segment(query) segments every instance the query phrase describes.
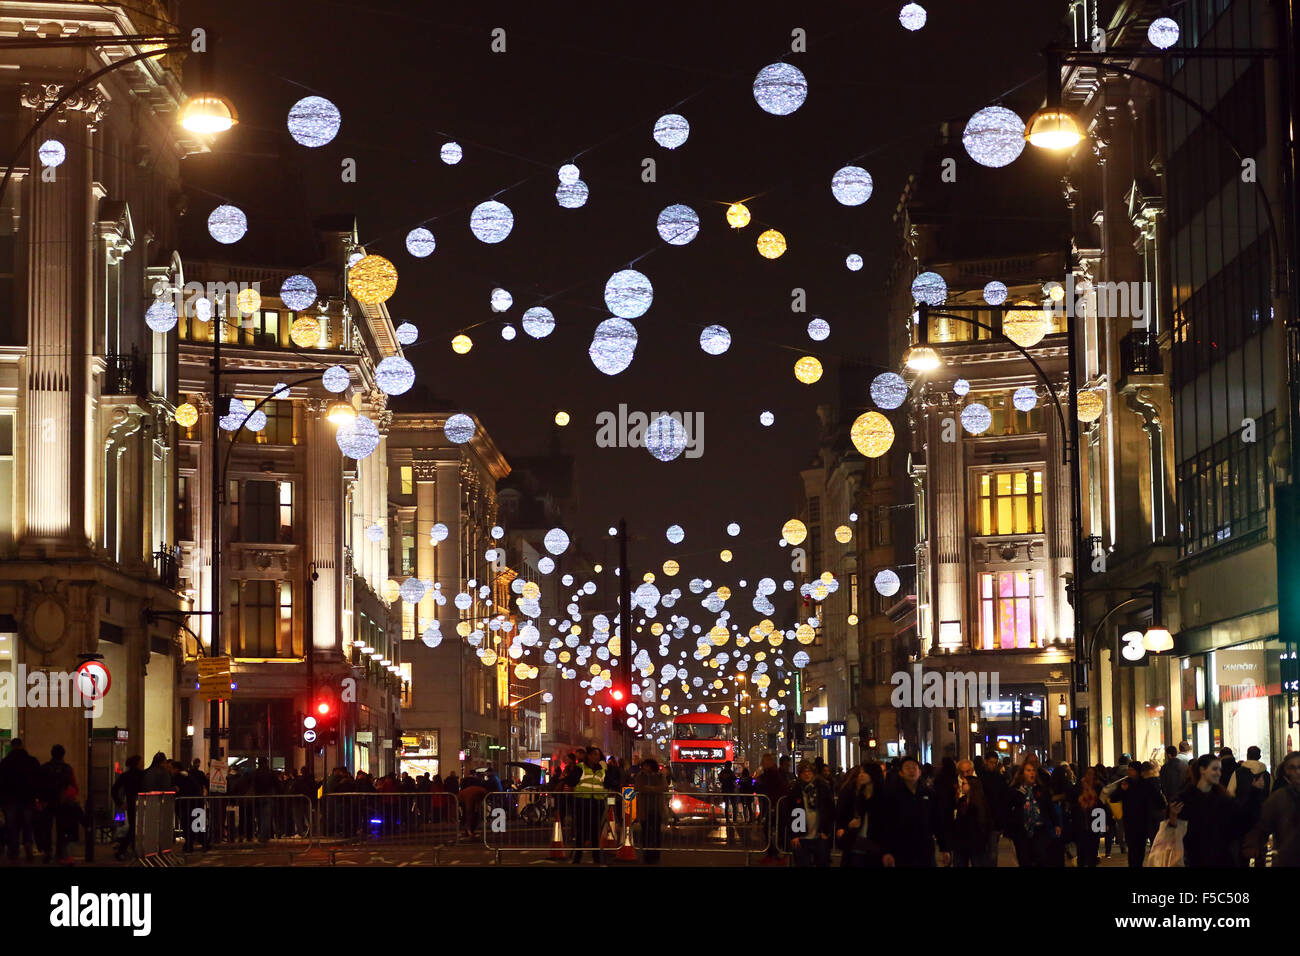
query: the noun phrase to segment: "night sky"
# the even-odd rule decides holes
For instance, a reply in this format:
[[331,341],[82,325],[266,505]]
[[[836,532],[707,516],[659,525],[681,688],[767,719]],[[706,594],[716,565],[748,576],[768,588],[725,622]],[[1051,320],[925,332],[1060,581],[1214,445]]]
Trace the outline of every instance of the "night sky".
[[[837,401],[836,356],[896,365],[885,351],[885,278],[899,246],[892,219],[900,193],[945,119],[959,121],[1021,84],[1014,107],[1041,97],[1041,50],[1062,28],[1065,0],[929,0],[927,27],[911,34],[898,23],[898,0],[768,5],[719,3],[493,4],[185,0],[184,19],[220,33],[216,84],[237,103],[242,123],[207,156],[187,160],[195,177],[249,214],[251,240],[261,224],[309,223],[318,214],[355,213],[366,248],[391,258],[401,275],[390,313],[419,327],[422,341],[406,350],[423,385],[481,419],[507,458],[543,453],[550,445],[556,408],[572,414],[560,446],[575,456],[580,508],[566,523],[598,560],[606,556],[605,528],[627,516],[638,570],[677,556],[682,565],[679,587],[696,575],[731,584],[760,576],[788,577],[788,560],[776,545],[782,522],[796,512],[799,473],[816,452],[817,404]],[[704,413],[703,457],[660,463],[642,449],[596,448],[596,415],[621,403],[634,410]],[[654,306],[637,321],[640,343],[630,368],[613,378],[596,371],[586,353],[595,326],[609,315],[601,295],[608,276],[632,262],[654,282]],[[809,83],[807,102],[791,116],[767,115],[750,90],[758,69],[783,58],[802,69]],[[343,115],[339,137],[317,150],[295,144],[284,126],[290,105],[312,92],[334,101]],[[468,230],[470,208],[493,195],[513,208],[516,226],[500,245],[481,244]],[[673,202],[690,204],[703,220],[699,237],[683,248],[664,244],[654,228],[659,211]],[[874,176],[874,194],[864,206],[843,207],[830,195],[831,174],[853,162]],[[499,328],[542,300],[558,320],[550,338],[502,340]],[[582,210],[560,209],[554,199],[559,165],[575,161],[592,194]],[[658,115],[681,112],[692,124],[689,140],[673,152],[656,145],[651,134]],[[699,331],[715,321],[731,330],[733,347],[719,358],[700,351]],[[795,382],[792,365],[802,353],[821,356],[828,374],[814,387]],[[437,236],[436,253],[418,260],[404,250],[405,233],[421,223]],[[769,226],[783,231],[790,248],[778,261],[759,257],[754,241]],[[735,232],[723,220],[727,203],[745,199],[755,222]],[[503,316],[490,311],[489,294],[498,285],[514,295],[514,307]],[[830,339],[812,343],[804,328],[815,314],[831,322]],[[458,166],[441,163],[438,148],[450,138],[465,148]],[[449,339],[467,329],[476,344],[468,356],[453,355]],[[687,529],[684,545],[672,549],[662,532],[673,521]],[[200,259],[229,252],[209,241],[181,252]],[[730,574],[721,575],[716,553],[725,546],[737,552]],[[790,54],[791,30],[806,29],[808,52]],[[344,157],[357,160],[357,183],[339,180]],[[491,30],[505,28],[507,53],[491,53]],[[795,286],[807,290],[808,312],[790,311]],[[205,217],[218,196],[199,196],[190,212]],[[657,162],[657,183],[641,182],[645,157]],[[867,263],[855,274],[843,262],[852,251]],[[776,413],[774,427],[759,425],[764,408]],[[726,536],[730,521],[741,523],[740,538]]]

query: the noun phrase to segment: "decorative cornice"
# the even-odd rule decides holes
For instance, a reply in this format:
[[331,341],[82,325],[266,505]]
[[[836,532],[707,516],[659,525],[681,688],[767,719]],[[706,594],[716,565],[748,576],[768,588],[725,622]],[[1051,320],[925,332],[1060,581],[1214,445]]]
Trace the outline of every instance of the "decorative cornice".
[[[60,106],[55,116],[58,121],[67,122],[66,112],[83,112],[89,114],[87,125],[93,129],[103,118],[109,103],[108,99],[97,87],[76,93]],[[63,94],[65,88],[62,84],[52,83],[24,83],[20,88],[20,102],[23,107],[35,110],[43,113],[53,107]]]

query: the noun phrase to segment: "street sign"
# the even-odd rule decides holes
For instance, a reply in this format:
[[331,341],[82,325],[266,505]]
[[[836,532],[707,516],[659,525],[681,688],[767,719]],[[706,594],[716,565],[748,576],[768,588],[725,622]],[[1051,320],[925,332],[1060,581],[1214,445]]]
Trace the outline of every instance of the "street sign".
[[634,787],[630,786],[627,786],[622,788],[623,799],[629,801],[635,798],[636,792]]
[[845,736],[846,723],[842,721],[835,721],[824,724],[821,729],[821,738],[826,739]]
[[77,684],[81,697],[85,700],[95,700],[102,699],[107,693],[111,685],[111,674],[103,662],[99,660],[89,660],[82,663],[77,669]]
[[231,663],[228,657],[220,658],[201,658],[197,661],[199,684],[199,696],[207,700],[229,698],[231,694]]
[[227,792],[227,769],[223,764],[216,761],[211,761],[209,769],[209,792],[223,794]]

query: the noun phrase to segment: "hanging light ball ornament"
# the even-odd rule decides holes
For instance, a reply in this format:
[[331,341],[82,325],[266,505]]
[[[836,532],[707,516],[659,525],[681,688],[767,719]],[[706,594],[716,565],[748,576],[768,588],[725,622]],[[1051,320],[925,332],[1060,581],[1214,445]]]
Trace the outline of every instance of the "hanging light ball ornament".
[[963,427],[969,434],[980,435],[987,431],[992,425],[992,416],[988,407],[980,403],[973,403],[966,406],[961,413],[961,422]]
[[317,298],[317,289],[314,283],[308,276],[299,274],[290,276],[281,283],[279,297],[287,308],[296,312],[300,312],[309,308],[314,304]]
[[425,584],[421,579],[411,576],[401,583],[399,593],[402,600],[409,604],[418,604],[427,591]]
[[1022,412],[1027,412],[1035,408],[1038,402],[1038,397],[1035,389],[1028,386],[1018,388],[1014,393],[1012,400],[1015,408]]
[[589,187],[583,181],[579,180],[572,183],[560,183],[557,187],[555,196],[558,204],[561,208],[572,209],[584,207],[589,198]]
[[258,311],[262,304],[262,299],[260,293],[254,288],[250,287],[240,291],[236,298],[236,304],[240,312],[246,315],[250,315]]
[[758,236],[757,249],[764,258],[771,259],[776,259],[783,255],[787,247],[785,238],[782,233],[774,229],[768,229]]
[[693,208],[683,204],[674,204],[665,208],[659,215],[656,228],[660,237],[670,245],[683,246],[691,242],[699,234],[700,218]]
[[501,328],[501,336],[504,341],[513,341],[517,335],[517,331],[514,325],[507,323]]
[[567,163],[558,168],[558,179],[561,184],[569,184],[576,183],[580,178],[580,170],[575,164]]
[[1014,309],[1008,310],[1002,317],[1002,333],[1010,340],[1023,348],[1029,348],[1041,342],[1048,328],[1048,314],[1033,302],[1019,302]]
[[770,427],[775,422],[774,414],[770,411],[763,411],[760,415],[760,423],[765,427]]
[[504,204],[494,200],[490,200],[479,204],[473,209],[470,219],[470,228],[474,236],[484,243],[493,244],[503,241],[510,233],[514,224],[513,212]]
[[782,537],[786,542],[792,546],[798,546],[806,539],[808,531],[806,526],[800,519],[792,518],[785,523],[782,528]]
[[701,332],[699,341],[700,347],[705,353],[715,356],[725,353],[730,347],[732,339],[729,331],[723,326],[714,324],[708,326]]
[[847,268],[851,271],[855,272],[861,270],[863,266],[863,259],[859,254],[853,253],[846,257],[845,263]]
[[817,382],[823,375],[822,363],[814,356],[804,356],[797,360],[794,367],[794,374],[796,379],[803,384],[812,384]]
[[901,8],[899,15],[899,21],[907,30],[915,32],[923,28],[927,20],[927,13],[921,5],[916,3],[908,3]]
[[415,380],[415,371],[410,362],[399,356],[389,356],[380,361],[375,371],[375,380],[380,389],[386,394],[391,396],[403,394],[411,388]]
[[321,325],[312,315],[303,314],[298,316],[291,325],[289,334],[291,341],[300,348],[310,348],[318,345],[321,337]]
[[196,407],[188,401],[177,406],[174,417],[177,424],[182,427],[189,428],[198,422],[198,412]]
[[37,151],[38,158],[42,166],[49,168],[56,168],[66,160],[66,149],[60,141],[52,139],[43,142]]
[[452,141],[443,144],[440,150],[440,157],[443,162],[448,165],[456,165],[463,159],[463,151],[458,143]]
[[636,328],[629,322],[620,318],[611,318],[601,322],[595,331],[589,350],[589,357],[597,369],[607,375],[615,375],[626,369],[633,359],[638,339]]
[[377,522],[374,522],[366,527],[365,532],[365,536],[371,543],[378,543],[384,540],[385,533],[383,525]]
[[288,130],[293,139],[300,144],[312,148],[323,146],[332,141],[338,133],[341,126],[341,114],[337,107],[330,101],[322,97],[312,95],[299,100],[289,110],[287,121]]
[[402,322],[395,330],[395,336],[399,344],[406,346],[413,345],[418,339],[419,335],[418,328],[413,324],[409,322]]
[[909,389],[906,382],[899,374],[892,372],[886,372],[875,376],[870,386],[870,395],[874,403],[879,407],[888,410],[898,409],[906,399]]
[[463,355],[468,353],[472,349],[473,345],[472,341],[469,336],[462,333],[457,335],[452,339],[451,344],[453,351],[457,354]]
[[347,284],[348,290],[358,302],[369,305],[378,305],[388,300],[395,292],[398,277],[396,268],[391,261],[379,255],[367,254],[349,270]]
[[1077,393],[1076,400],[1076,413],[1079,420],[1085,423],[1091,423],[1097,420],[1104,410],[1104,401],[1101,394],[1094,390],[1082,390]]
[[207,226],[210,236],[217,241],[224,244],[232,244],[240,240],[246,234],[248,227],[247,219],[242,210],[232,205],[218,205],[210,214],[207,221]]
[[635,270],[627,269],[613,274],[605,286],[604,297],[606,305],[615,316],[626,319],[638,318],[648,310],[653,300],[653,287],[647,276]]
[[423,227],[418,227],[409,231],[404,242],[408,251],[412,256],[423,258],[432,254],[436,248],[436,239],[431,231]]
[[174,302],[169,298],[158,298],[148,308],[145,315],[146,323],[151,330],[157,333],[164,334],[170,331],[177,325],[178,317]]
[[543,542],[545,548],[551,555],[558,556],[564,553],[570,545],[570,539],[566,532],[560,528],[553,528],[548,531],[544,537]]
[[476,429],[474,421],[469,415],[462,413],[456,413],[448,417],[444,425],[444,432],[448,440],[455,444],[465,444],[472,440]]
[[201,296],[194,299],[192,306],[193,316],[198,320],[206,323],[211,321],[214,311],[214,304],[210,299]]
[[848,206],[857,206],[866,202],[871,196],[873,189],[873,181],[871,175],[863,168],[850,165],[840,169],[832,176],[831,190],[835,199],[842,204]]
[[536,306],[525,311],[522,317],[522,325],[526,334],[533,338],[538,339],[545,338],[555,329],[555,319],[550,310],[544,307]]
[[919,303],[925,303],[931,306],[940,306],[946,301],[947,289],[946,283],[941,276],[933,272],[922,272],[913,281],[911,288],[913,299]]
[[963,145],[971,158],[981,165],[990,168],[1005,167],[1019,158],[1025,146],[1025,124],[1015,112],[1000,106],[989,106],[976,112],[967,123],[962,138]]
[[869,458],[879,458],[889,451],[895,438],[893,426],[884,415],[875,411],[870,411],[858,416],[851,427],[850,434],[851,441],[860,453]]
[[336,441],[343,454],[350,458],[358,460],[366,458],[376,450],[380,440],[380,435],[376,424],[366,416],[358,415],[355,419],[340,426],[336,432]]
[[662,415],[648,425],[644,440],[645,447],[656,459],[666,462],[678,458],[685,450],[687,443],[686,430],[680,421],[670,415]]
[[334,365],[324,370],[322,374],[322,384],[325,389],[333,393],[339,393],[345,390],[350,384],[350,374],[344,366]]
[[661,146],[668,149],[676,149],[686,142],[691,128],[685,117],[678,114],[667,114],[662,116],[656,121],[653,132],[654,140]]
[[812,341],[824,341],[830,336],[830,326],[828,322],[820,317],[814,317],[809,323],[807,327],[807,333]]
[[970,385],[968,381],[964,379],[957,379],[953,385],[953,393],[960,397],[964,397],[970,391]]
[[878,593],[886,597],[896,594],[900,588],[901,582],[896,572],[891,569],[884,569],[876,574],[874,580],[874,586]]
[[499,288],[492,289],[490,300],[490,306],[493,311],[498,313],[507,311],[513,305],[513,298],[507,290]]
[[753,95],[759,106],[767,113],[780,116],[789,115],[802,106],[806,99],[808,88],[804,74],[794,66],[783,62],[767,65],[759,71],[753,85]]
[[673,544],[679,544],[683,541],[685,536],[684,531],[680,525],[673,524],[666,530],[666,536],[668,541]]
[[1178,23],[1171,18],[1162,16],[1153,20],[1148,29],[1148,38],[1153,45],[1160,49],[1169,49],[1179,40],[1180,30]]
[[571,419],[568,412],[562,410],[555,413],[554,420],[555,424],[560,427],[564,427],[568,425]]
[[993,280],[986,284],[983,290],[983,298],[988,305],[995,306],[1000,305],[1006,301],[1008,294],[1008,290],[1005,284],[997,280]]
[[751,213],[743,203],[737,202],[728,206],[726,213],[726,219],[729,226],[734,229],[738,229],[743,228],[748,225],[751,220]]
[[840,525],[835,529],[834,534],[835,539],[838,543],[845,544],[849,543],[852,538],[852,528],[847,525]]

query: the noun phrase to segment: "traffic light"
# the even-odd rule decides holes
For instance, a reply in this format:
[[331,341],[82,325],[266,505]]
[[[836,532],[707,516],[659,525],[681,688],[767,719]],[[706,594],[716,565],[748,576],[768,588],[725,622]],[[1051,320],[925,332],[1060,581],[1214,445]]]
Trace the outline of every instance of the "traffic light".
[[640,709],[633,699],[631,693],[626,687],[616,684],[608,690],[608,705],[615,720],[615,726],[626,727],[634,731],[640,730]]
[[321,687],[313,699],[310,712],[304,716],[304,726],[308,720],[313,721],[313,728],[318,746],[324,743],[335,745],[338,741],[340,711],[337,696],[330,687]]

